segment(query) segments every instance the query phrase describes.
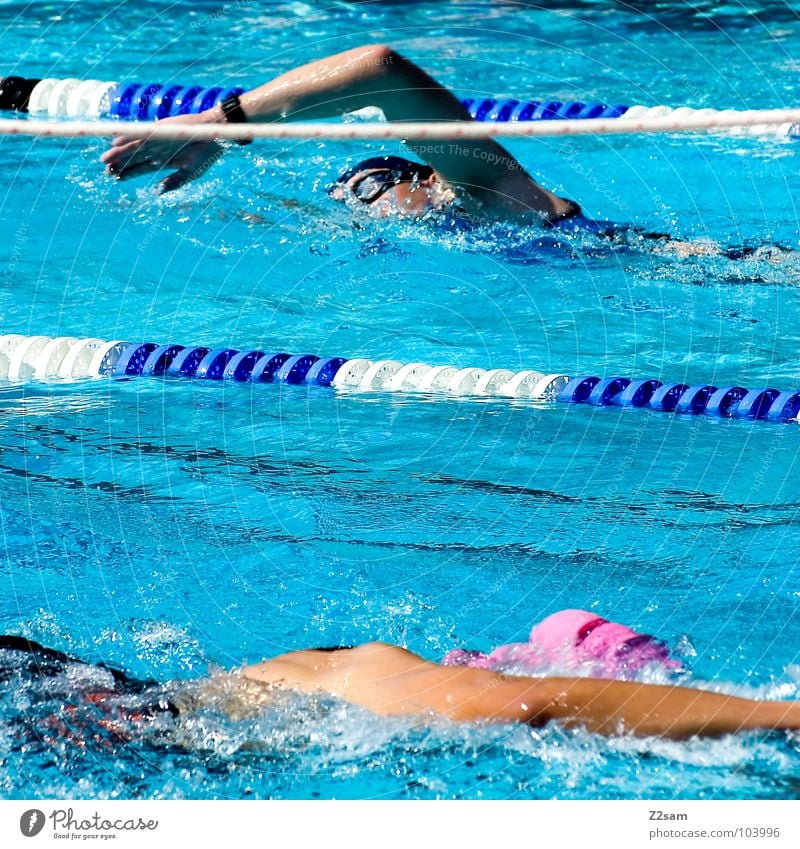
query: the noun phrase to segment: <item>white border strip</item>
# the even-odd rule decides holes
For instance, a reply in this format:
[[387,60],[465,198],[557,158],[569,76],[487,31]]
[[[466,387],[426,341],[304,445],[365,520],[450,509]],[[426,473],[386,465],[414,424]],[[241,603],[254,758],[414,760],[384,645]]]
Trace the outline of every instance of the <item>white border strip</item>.
[[[380,799],[342,800],[161,800],[51,799],[0,801],[0,825],[5,849],[28,849],[32,846],[53,846],[52,839],[116,838],[111,846],[171,849],[176,846],[233,845],[232,822],[242,845],[265,844],[279,846],[295,843],[300,822],[310,845],[319,843],[329,849],[363,849],[374,846],[378,834],[381,849],[408,849],[409,842],[430,846],[457,846],[461,849],[484,849],[500,843],[500,828],[505,835],[530,833],[534,822],[537,833],[564,846],[614,845],[615,849],[682,849],[748,847],[783,849],[798,845],[797,801],[744,800],[646,799],[657,795],[657,770],[650,769],[637,787],[626,787],[620,792],[644,797],[634,800],[487,799],[439,799],[435,801]],[[692,743],[671,743],[649,740],[633,744],[623,737],[621,743],[576,743],[603,753],[623,750],[633,764],[651,752],[667,751],[676,760],[692,750]],[[44,796],[47,784],[31,776],[16,785]],[[558,736],[545,731],[542,756],[558,751]],[[596,795],[598,782],[585,782],[570,792]],[[41,843],[21,831],[32,822],[41,830]],[[453,796],[464,788],[448,778],[443,794]],[[556,795],[567,783],[561,779],[543,791]],[[453,755],[474,751],[472,739]],[[700,779],[688,786],[692,794],[700,793]],[[375,720],[376,727],[397,728],[384,720]],[[327,786],[322,795],[333,796],[335,791]],[[403,795],[399,781],[391,789]],[[738,734],[732,745],[744,746]],[[313,785],[310,780],[302,789],[307,793]],[[364,795],[376,785],[367,784]],[[413,835],[425,835],[424,842]]]

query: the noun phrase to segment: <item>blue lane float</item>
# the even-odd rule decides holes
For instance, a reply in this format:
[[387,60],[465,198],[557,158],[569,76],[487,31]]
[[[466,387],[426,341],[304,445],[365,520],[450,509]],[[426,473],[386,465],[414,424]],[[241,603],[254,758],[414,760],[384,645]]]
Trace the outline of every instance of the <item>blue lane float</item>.
[[107,111],[99,116],[138,121],[156,120],[176,115],[182,115],[202,112],[215,106],[232,96],[244,93],[244,87],[212,87],[147,84],[132,82],[119,84],[109,93]]
[[157,347],[151,352],[144,365],[141,371],[142,376],[162,376],[178,354],[184,350],[184,346],[178,345],[162,345]]
[[663,385],[661,381],[649,379],[632,380],[627,387],[617,396],[612,399],[612,402],[621,406],[631,406],[638,407],[645,406],[652,398],[655,392]]
[[688,384],[663,384],[654,392],[647,404],[650,409],[663,412],[674,412],[680,399],[685,391],[689,388]]
[[[113,82],[109,81],[47,78],[43,79],[13,76],[0,79],[0,109],[40,114],[45,113],[55,117],[92,117],[142,121],[157,120],[172,116],[199,113],[221,103],[228,98],[246,92],[243,86],[203,86],[134,81]],[[626,105],[612,105],[571,100],[522,100],[514,98],[467,98],[461,101],[476,121],[504,122],[621,117],[631,108]]]
[[270,352],[149,342],[107,341],[94,338],[0,335],[0,380],[70,380],[109,377],[121,379],[156,377],[257,384],[266,383],[382,392],[431,393],[454,396],[499,397],[528,400],[553,400],[568,404],[641,409],[678,414],[777,422],[797,421],[800,414],[800,391],[784,391],[771,387],[752,389],[736,385],[719,387],[709,384],[665,383],[657,379],[619,376],[548,374],[532,370],[486,369],[345,357],[323,357],[308,353]]
[[800,392],[782,392],[773,388],[751,390],[738,386],[720,388],[710,385],[665,384],[657,380],[632,380],[626,377],[601,378],[594,376],[583,376],[570,380],[557,397],[559,402],[603,406],[644,407],[655,411],[694,415],[703,414],[720,418],[744,418],[776,422],[796,421],[800,412]]
[[477,99],[469,98],[461,101],[475,121],[502,122],[607,118],[621,117],[631,108],[626,105],[610,105],[602,103],[587,103],[580,101],[526,101],[513,98],[489,98]]

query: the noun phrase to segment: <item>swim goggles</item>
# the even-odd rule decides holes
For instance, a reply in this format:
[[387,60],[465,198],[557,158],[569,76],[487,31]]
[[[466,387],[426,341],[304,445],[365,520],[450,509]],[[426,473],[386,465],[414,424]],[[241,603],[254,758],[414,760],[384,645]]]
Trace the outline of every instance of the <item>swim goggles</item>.
[[434,173],[431,167],[395,156],[371,157],[361,162],[340,176],[336,184],[345,184],[353,193],[358,200],[366,204],[370,204],[397,185],[402,183],[426,180]]

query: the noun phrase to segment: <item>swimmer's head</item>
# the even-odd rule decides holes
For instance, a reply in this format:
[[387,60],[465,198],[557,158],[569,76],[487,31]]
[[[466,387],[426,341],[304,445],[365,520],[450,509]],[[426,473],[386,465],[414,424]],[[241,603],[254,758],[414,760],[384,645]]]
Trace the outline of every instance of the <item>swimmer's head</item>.
[[396,214],[418,216],[442,207],[452,199],[451,192],[442,187],[434,170],[429,166],[396,156],[377,156],[360,162],[340,176],[331,191],[331,195],[338,200],[354,199],[370,207],[380,215]]
[[448,653],[441,663],[446,666],[464,666],[502,671],[514,670],[516,674],[540,674],[556,666],[573,670],[590,669],[594,677],[629,679],[651,666],[661,667],[669,673],[685,672],[683,664],[672,656],[668,646],[653,636],[638,633],[623,625],[609,621],[591,612],[571,609],[557,612],[534,626],[527,643],[515,643],[499,646],[488,654],[464,649],[456,649]]

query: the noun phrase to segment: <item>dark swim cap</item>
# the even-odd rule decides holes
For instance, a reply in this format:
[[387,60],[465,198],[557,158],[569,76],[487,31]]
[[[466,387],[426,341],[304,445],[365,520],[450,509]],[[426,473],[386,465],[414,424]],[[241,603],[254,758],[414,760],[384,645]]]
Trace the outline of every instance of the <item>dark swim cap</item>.
[[358,174],[365,171],[369,172],[354,184],[349,187],[357,199],[366,204],[372,203],[385,193],[400,183],[427,180],[433,173],[433,168],[398,156],[387,155],[369,158],[350,168],[338,178],[337,184],[345,184]]

